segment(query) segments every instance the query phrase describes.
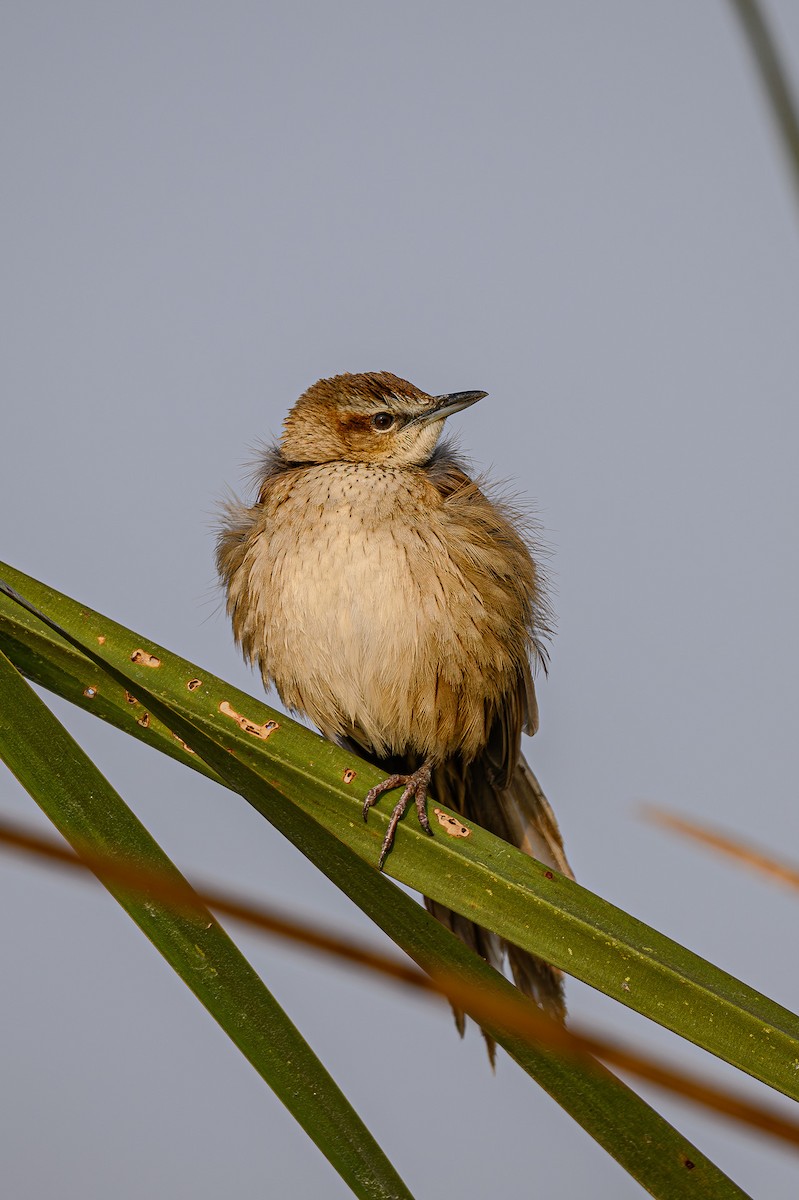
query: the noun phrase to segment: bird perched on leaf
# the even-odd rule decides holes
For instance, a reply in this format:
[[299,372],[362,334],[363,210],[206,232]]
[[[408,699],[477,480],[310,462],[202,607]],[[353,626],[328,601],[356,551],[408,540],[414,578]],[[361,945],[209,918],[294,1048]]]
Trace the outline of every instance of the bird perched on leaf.
[[[427,797],[449,807],[563,873],[571,875],[554,815],[520,751],[521,732],[535,733],[538,716],[531,666],[545,665],[550,616],[541,573],[518,527],[519,519],[506,505],[488,498],[440,436],[448,417],[485,397],[480,390],[433,397],[389,372],[344,374],[317,382],[300,397],[286,417],[280,442],[264,456],[257,502],[251,507],[229,505],[218,542],[217,561],[237,642],[290,710],[306,715],[327,738],[352,746],[390,774],[365,797],[364,817],[384,792],[402,788],[380,853],[381,868],[391,848],[397,824],[411,800],[428,833]],[[561,972],[429,899],[430,912],[497,968],[506,952],[516,984],[557,1018],[564,1015]]]

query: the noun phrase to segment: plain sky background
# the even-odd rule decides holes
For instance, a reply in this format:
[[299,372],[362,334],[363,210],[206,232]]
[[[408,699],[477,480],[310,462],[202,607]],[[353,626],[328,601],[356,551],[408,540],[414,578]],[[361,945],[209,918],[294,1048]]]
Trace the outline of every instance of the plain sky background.
[[[277,433],[286,408],[320,375],[387,368],[434,393],[482,387],[491,397],[450,423],[473,462],[534,499],[552,545],[559,625],[550,680],[539,685],[543,727],[527,751],[555,806],[580,882],[795,1009],[797,899],[643,822],[638,805],[651,800],[797,857],[799,578],[796,537],[799,344],[799,212],[741,32],[723,0],[529,0],[509,3],[6,2],[0,24],[2,143],[2,557],[250,691],[261,685],[237,659],[212,571],[214,504],[228,485],[242,491],[253,446]],[[17,1199],[344,1197],[346,1187],[136,928],[100,887],[4,858],[0,863],[0,1152],[4,1194]],[[506,1058],[492,1078],[475,1029],[460,1043],[448,1014],[232,928],[234,935],[420,1197],[638,1197],[642,1191]],[[55,706],[167,851],[188,872],[375,938],[357,912],[240,800],[87,716]],[[754,1196],[788,1200],[799,1189],[799,1160],[765,1141],[648,1090],[656,1106]],[[760,1097],[771,1094],[579,984],[569,984],[571,1014]],[[799,81],[799,4],[772,0],[766,8]],[[0,776],[0,810],[44,827],[35,806],[7,773]]]

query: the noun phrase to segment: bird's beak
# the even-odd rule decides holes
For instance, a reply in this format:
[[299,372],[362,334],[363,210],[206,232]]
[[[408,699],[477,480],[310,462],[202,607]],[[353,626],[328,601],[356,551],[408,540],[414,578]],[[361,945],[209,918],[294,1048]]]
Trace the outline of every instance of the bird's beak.
[[423,424],[435,420],[441,420],[472,405],[489,394],[483,391],[466,391],[439,396],[433,398],[433,406],[422,414],[414,418],[409,424]]

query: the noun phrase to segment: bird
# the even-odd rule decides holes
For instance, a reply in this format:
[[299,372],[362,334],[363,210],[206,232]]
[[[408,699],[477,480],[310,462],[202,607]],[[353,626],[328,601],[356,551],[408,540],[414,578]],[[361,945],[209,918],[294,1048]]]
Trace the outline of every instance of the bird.
[[[279,441],[263,451],[257,472],[257,500],[250,506],[231,499],[221,519],[216,559],[236,642],[289,711],[308,718],[326,738],[355,750],[389,774],[364,797],[364,820],[386,792],[403,789],[392,812],[377,864],[383,870],[400,820],[413,801],[422,828],[431,834],[426,804],[434,799],[573,879],[555,816],[521,750],[521,733],[535,734],[539,721],[533,674],[547,663],[553,620],[545,579],[517,510],[468,473],[467,464],[442,435],[447,419],[487,397],[477,389],[434,396],[388,371],[341,374],[317,381],[300,396],[286,416]],[[434,916],[498,970],[506,957],[516,985],[558,1021],[566,1019],[562,972],[430,899],[424,901]],[[456,1022],[463,1035],[465,1018],[456,1010]]]

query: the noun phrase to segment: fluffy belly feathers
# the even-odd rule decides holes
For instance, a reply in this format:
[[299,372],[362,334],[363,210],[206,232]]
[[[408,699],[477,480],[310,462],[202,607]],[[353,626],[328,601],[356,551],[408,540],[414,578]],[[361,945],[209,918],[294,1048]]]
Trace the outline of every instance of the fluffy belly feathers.
[[306,714],[328,737],[351,736],[382,754],[415,751],[425,756],[475,750],[485,736],[486,698],[497,689],[496,666],[485,658],[492,639],[492,617],[474,580],[467,577],[446,549],[446,528],[440,512],[421,519],[418,509],[420,497],[404,478],[371,470],[367,497],[357,467],[331,476],[324,505],[308,503],[305,493],[319,488],[295,488],[277,502],[252,543],[241,569],[247,570],[249,593],[259,597],[257,608],[269,639],[259,639],[259,664],[265,677],[273,681],[286,706]]

